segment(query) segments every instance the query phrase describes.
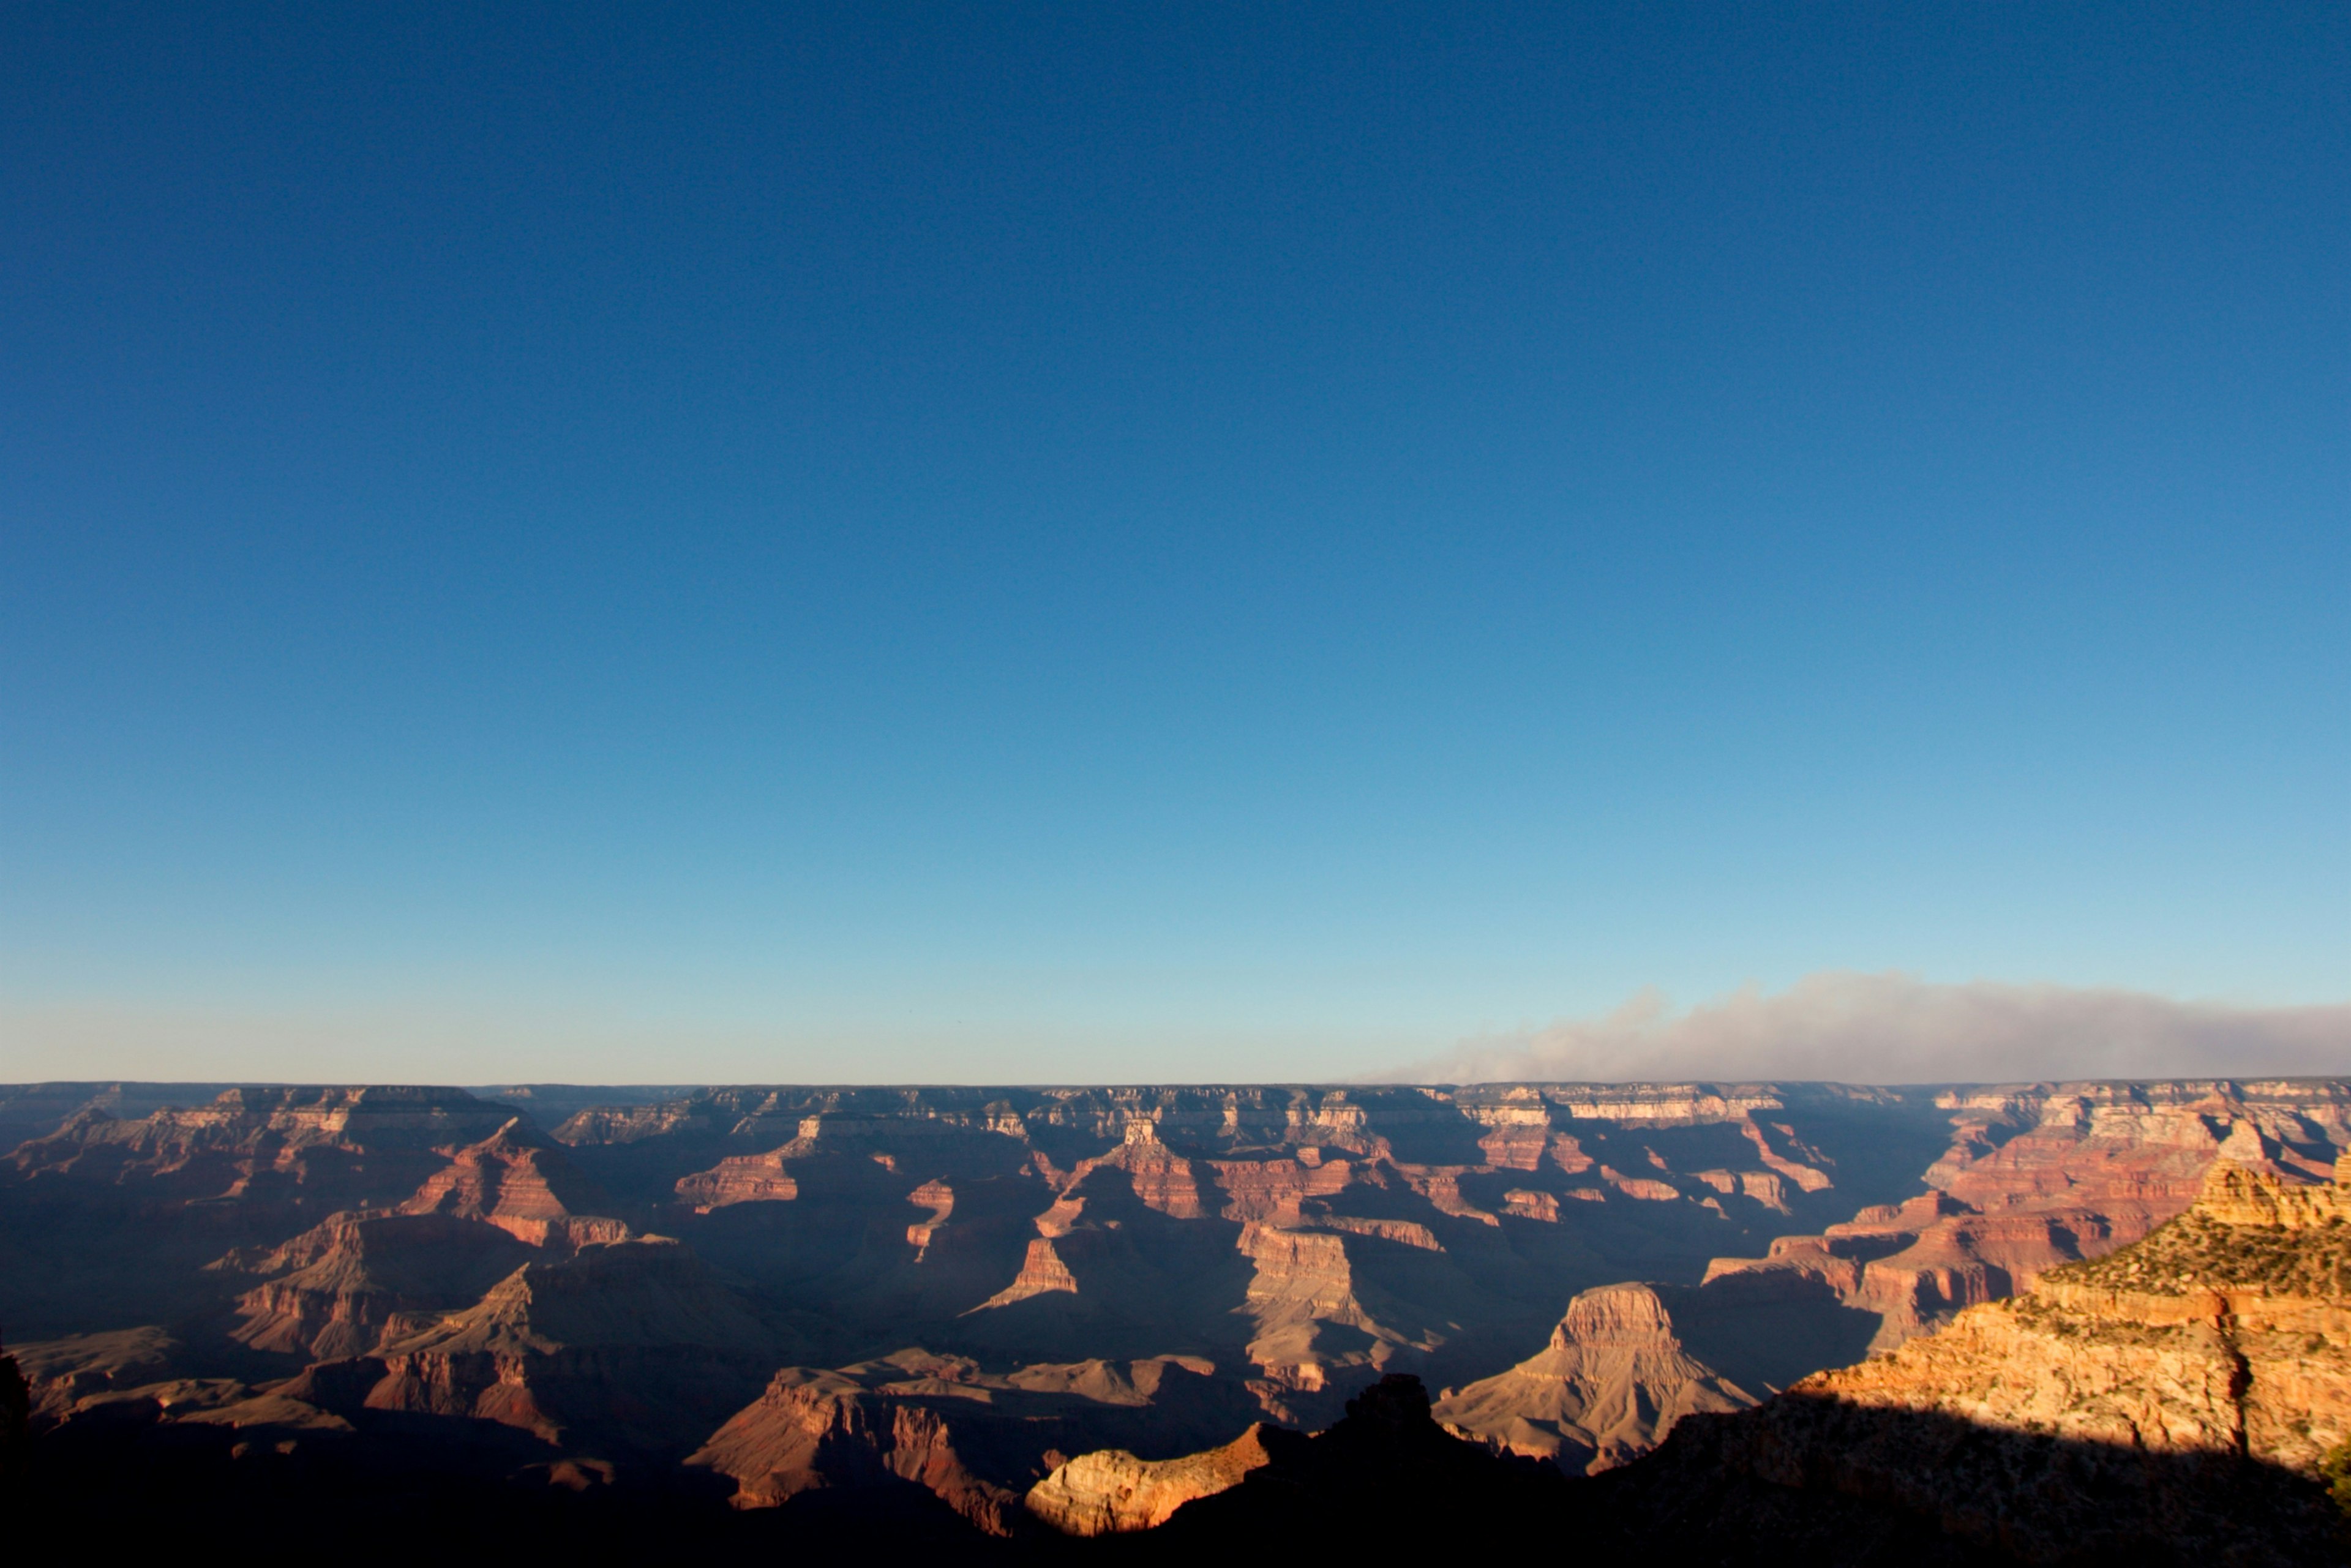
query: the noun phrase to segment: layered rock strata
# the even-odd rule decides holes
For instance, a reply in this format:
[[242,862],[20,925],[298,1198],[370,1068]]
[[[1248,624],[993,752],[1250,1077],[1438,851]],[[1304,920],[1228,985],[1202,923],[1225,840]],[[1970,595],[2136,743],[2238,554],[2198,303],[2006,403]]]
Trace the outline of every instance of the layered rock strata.
[[551,1144],[519,1117],[507,1120],[489,1138],[449,1151],[449,1164],[428,1178],[400,1208],[407,1215],[442,1215],[486,1222],[533,1246],[565,1249],[622,1239],[629,1233],[626,1224],[601,1212],[612,1207],[604,1194],[577,1168],[560,1146]]
[[380,1214],[340,1213],[249,1264],[251,1272],[277,1275],[240,1296],[233,1338],[256,1349],[332,1360],[369,1354],[389,1332],[397,1334],[420,1313],[429,1318],[466,1307],[529,1259],[532,1249],[507,1226],[441,1213]]
[[2196,1206],[2141,1240],[2096,1260],[2053,1270],[2018,1298],[1970,1306],[1944,1327],[1856,1365],[1808,1377],[1761,1411],[1687,1426],[1654,1461],[1686,1479],[1725,1469],[1784,1487],[1875,1498],[1940,1522],[1947,1531],[2036,1563],[2104,1562],[2153,1552],[2161,1560],[2249,1564],[2340,1561],[2342,1526],[2317,1487],[2324,1458],[2351,1438],[2351,1307],[2343,1281],[2351,1256],[2351,1189],[2306,1184],[2274,1172],[2222,1164],[2208,1172]]
[[1850,1306],[1880,1315],[1876,1348],[1889,1349],[1968,1306],[2007,1297],[2049,1271],[2133,1242],[2195,1201],[2207,1171],[2219,1160],[2289,1176],[2326,1178],[2338,1149],[2351,1140],[2351,1109],[2339,1083],[2190,1082],[1947,1091],[1937,1097],[1952,1124],[1951,1146],[1925,1174],[1931,1190],[1898,1205],[1873,1206],[1814,1236],[1780,1237],[1761,1259],[1721,1258],[1708,1266],[1708,1281],[1738,1272],[1792,1272],[1818,1279]]
[[760,1315],[687,1249],[667,1238],[643,1237],[622,1242],[588,1246],[568,1260],[524,1264],[466,1310],[381,1343],[381,1375],[364,1396],[367,1407],[489,1419],[559,1441],[568,1428],[582,1425],[650,1448],[687,1442],[708,1430],[792,1347],[791,1337]]
[[1572,1476],[1609,1469],[1654,1448],[1677,1421],[1693,1413],[1731,1411],[1754,1406],[1757,1397],[1687,1354],[1657,1292],[1641,1284],[1623,1284],[1589,1291],[1574,1298],[1543,1353],[1501,1374],[1446,1393],[1435,1405],[1434,1416],[1454,1434],[1501,1450],[1547,1460]]

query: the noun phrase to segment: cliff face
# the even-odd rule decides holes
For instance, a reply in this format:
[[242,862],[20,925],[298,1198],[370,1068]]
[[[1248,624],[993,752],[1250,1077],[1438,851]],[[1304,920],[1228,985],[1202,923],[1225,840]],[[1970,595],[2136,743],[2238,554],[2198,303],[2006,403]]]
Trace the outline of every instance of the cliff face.
[[[1321,1428],[1370,1380],[1404,1371],[1459,1385],[1442,1409],[1495,1465],[1600,1469],[1735,1405],[2040,1282],[2034,1312],[2075,1289],[2162,1295],[2068,1275],[2177,1213],[2223,1158],[2273,1183],[2209,1198],[2207,1218],[2242,1236],[2304,1212],[2351,1128],[2342,1083],[2201,1082],[1885,1092],[1810,1084],[1487,1085],[1471,1087],[710,1088],[603,1105],[576,1088],[533,1099],[565,1118],[552,1139],[507,1106],[444,1089],[243,1090],[178,1108],[150,1085],[0,1095],[43,1130],[0,1161],[0,1302],[46,1425],[141,1411],[164,1429],[278,1418],[301,1432],[435,1433],[507,1444],[499,1475],[544,1465],[667,1465],[758,1404],[784,1361],[813,1365],[778,1404],[832,1398],[809,1460],[726,1459],[744,1498],[801,1496],[852,1446],[871,1474],[1013,1528],[1037,1517],[1021,1500],[1072,1455],[1123,1450],[1146,1468],[1228,1444],[1255,1420]],[[2289,1291],[2273,1280],[2261,1305],[2222,1290],[2229,1315],[2172,1304],[2261,1364],[2245,1400],[2209,1378],[2145,1421],[2210,1433],[2242,1416],[2248,1456],[2300,1418],[2316,1444],[2332,1417],[2264,1415],[2262,1401],[2323,1410],[2323,1389],[2294,1386],[2285,1355],[2245,1349]],[[1129,1508],[1188,1487],[1104,1458],[1063,1477],[1073,1510],[1129,1488]],[[875,1370],[915,1343],[967,1372]],[[84,1332],[142,1324],[161,1359]],[[1214,1373],[1165,1374],[1146,1396],[1136,1367],[1198,1364]]]
[[1241,1437],[1221,1447],[1172,1459],[1146,1461],[1123,1449],[1096,1450],[1066,1462],[1028,1491],[1024,1505],[1030,1514],[1064,1535],[1092,1536],[1149,1530],[1165,1522],[1183,1505],[1238,1486],[1249,1472],[1268,1466],[1283,1445],[1303,1441],[1299,1434],[1255,1423]]
[[513,1113],[455,1090],[371,1087],[232,1089],[196,1107],[165,1107],[136,1120],[117,1117],[97,1104],[81,1110],[53,1133],[16,1146],[5,1162],[20,1181],[44,1185],[113,1187],[155,1200],[209,1199],[325,1210],[397,1201],[438,1163],[434,1149],[493,1134]]
[[489,1419],[559,1441],[568,1428],[582,1425],[621,1441],[653,1449],[689,1445],[741,1399],[790,1347],[789,1336],[763,1319],[687,1249],[664,1237],[584,1247],[571,1259],[524,1264],[469,1308],[379,1345],[383,1375],[365,1394],[366,1407]]
[[1862,1364],[1806,1378],[1769,1406],[1676,1439],[1657,1459],[1685,1475],[1702,1461],[1783,1486],[1886,1499],[1959,1535],[2042,1563],[2102,1560],[2141,1552],[2219,1563],[2335,1562],[2344,1547],[2316,1485],[2323,1457],[2351,1436],[2351,1308],[2342,1281],[2351,1256],[2351,1190],[2228,1164],[2209,1170],[2194,1207],[2138,1242],[2098,1260],[2053,1270],[2019,1298],[1971,1306],[1940,1329]]
[[1970,1309],[1937,1333],[1909,1342],[1891,1355],[1804,1380],[1792,1391],[1857,1406],[1945,1412],[1986,1427],[2159,1451],[2236,1453],[2314,1476],[2323,1454],[2351,1437],[2351,1302],[2344,1296],[2344,1267],[2351,1259],[2351,1192],[2337,1185],[2304,1186],[2241,1166],[2215,1166],[2194,1208],[2137,1244],[2097,1260],[2053,1270],[2023,1296]]
[[429,1177],[400,1208],[404,1215],[439,1214],[486,1222],[535,1247],[569,1248],[623,1239],[629,1231],[624,1222],[608,1216],[611,1200],[567,1155],[520,1118],[512,1118],[480,1142],[449,1151],[449,1163]]
[[1176,1453],[1247,1418],[1247,1396],[1203,1361],[1162,1357],[1122,1364],[1097,1361],[987,1374],[970,1359],[909,1350],[882,1361],[828,1370],[789,1366],[777,1373],[763,1396],[730,1418],[689,1461],[736,1480],[735,1507],[769,1509],[812,1491],[887,1492],[890,1488],[920,1487],[988,1534],[1014,1534],[1028,1519],[1022,1499],[1062,1464],[1064,1453],[1115,1440]]
[[445,1214],[378,1214],[344,1212],[254,1260],[223,1260],[225,1265],[274,1277],[239,1297],[234,1339],[254,1349],[331,1360],[370,1354],[388,1331],[398,1333],[403,1316],[434,1315],[465,1307],[527,1260],[532,1249],[504,1226]]
[[1945,1092],[1936,1101],[1952,1126],[1951,1145],[1925,1174],[1930,1191],[1899,1205],[1872,1206],[1814,1236],[1780,1237],[1762,1259],[1720,1258],[1709,1266],[1708,1281],[1739,1272],[1793,1272],[1819,1280],[1848,1305],[1880,1316],[1875,1348],[1889,1349],[1964,1308],[2011,1295],[2050,1270],[2134,1242],[2196,1200],[2206,1173],[2220,1159],[2284,1176],[2325,1179],[2337,1150],[2351,1142],[2351,1099],[2338,1083],[2175,1082],[2141,1084],[2083,1084]]
[[1756,1404],[1755,1396],[1687,1354],[1657,1291],[1630,1283],[1587,1291],[1574,1298],[1545,1351],[1502,1374],[1447,1393],[1435,1404],[1434,1416],[1450,1431],[1503,1451],[1549,1460],[1570,1475],[1598,1473],[1652,1449],[1682,1417],[1697,1412],[1738,1410]]

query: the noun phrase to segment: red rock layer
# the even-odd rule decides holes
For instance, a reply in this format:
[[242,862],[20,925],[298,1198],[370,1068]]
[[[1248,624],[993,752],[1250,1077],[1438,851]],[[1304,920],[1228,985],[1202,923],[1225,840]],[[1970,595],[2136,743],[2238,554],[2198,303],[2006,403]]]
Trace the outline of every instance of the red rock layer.
[[680,1178],[674,1186],[678,1201],[701,1215],[738,1203],[796,1200],[799,1186],[788,1171],[780,1150],[759,1155],[729,1156],[712,1169]]
[[2142,1085],[2097,1084],[1946,1092],[1939,1103],[1953,1113],[1954,1143],[1927,1175],[1936,1190],[1898,1206],[1873,1207],[1815,1237],[1781,1238],[1764,1259],[1718,1259],[1708,1270],[1708,1281],[1740,1271],[1787,1270],[1818,1277],[1849,1304],[1881,1315],[1876,1348],[1890,1348],[1961,1309],[2008,1296],[2055,1268],[2126,1246],[2189,1205],[2224,1148],[2233,1148],[2255,1168],[2331,1175],[2331,1164],[2300,1151],[2330,1147],[2344,1109],[2329,1098],[2283,1094],[2271,1100],[2234,1084],[2159,1083]]
[[365,1396],[370,1407],[471,1416],[522,1427],[554,1441],[574,1423],[636,1432],[646,1442],[676,1442],[712,1425],[738,1402],[745,1378],[756,1381],[789,1343],[686,1249],[665,1238],[585,1247],[575,1258],[520,1267],[473,1307],[381,1345],[385,1375]]
[[513,1113],[455,1090],[370,1087],[229,1090],[202,1107],[162,1109],[138,1120],[118,1119],[95,1107],[78,1113],[52,1134],[23,1144],[6,1157],[5,1167],[24,1180],[94,1184],[170,1198],[279,1203],[325,1210],[393,1203],[436,1163],[434,1147],[490,1134]]
[[277,1250],[253,1271],[284,1273],[238,1298],[239,1324],[231,1336],[256,1350],[302,1354],[324,1361],[367,1354],[403,1315],[462,1309],[528,1260],[530,1249],[502,1226],[444,1215],[385,1215],[346,1212],[335,1216]]
[[481,1142],[452,1151],[449,1165],[426,1180],[400,1210],[410,1215],[439,1214],[486,1221],[535,1246],[571,1247],[620,1239],[627,1234],[626,1225],[596,1212],[611,1207],[609,1199],[579,1171],[560,1149],[545,1142],[517,1117]]

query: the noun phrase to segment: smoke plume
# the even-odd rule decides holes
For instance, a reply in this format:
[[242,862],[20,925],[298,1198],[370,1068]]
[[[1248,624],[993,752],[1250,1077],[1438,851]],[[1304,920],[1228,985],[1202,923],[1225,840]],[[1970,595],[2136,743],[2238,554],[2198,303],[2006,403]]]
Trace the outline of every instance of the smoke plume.
[[1931,984],[1904,974],[1816,973],[1774,995],[1751,987],[1683,1010],[1655,989],[1642,991],[1605,1017],[1562,1021],[1531,1032],[1471,1039],[1445,1057],[1376,1076],[1389,1082],[1827,1080],[1863,1083],[2028,1082],[2064,1079],[2336,1074],[2351,1071],[2351,1004],[2263,1009],[2183,1001],[2132,991],[1993,983]]

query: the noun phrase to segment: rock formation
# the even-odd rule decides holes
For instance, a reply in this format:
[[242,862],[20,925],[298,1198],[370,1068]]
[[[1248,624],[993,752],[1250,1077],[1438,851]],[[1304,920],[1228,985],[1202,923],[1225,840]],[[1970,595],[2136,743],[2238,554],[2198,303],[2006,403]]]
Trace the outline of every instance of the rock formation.
[[1121,1365],[1102,1362],[1032,1366],[991,1375],[969,1359],[914,1351],[838,1369],[784,1368],[758,1400],[731,1417],[688,1462],[735,1479],[737,1509],[776,1508],[807,1493],[921,1488],[990,1535],[1014,1534],[1028,1519],[1022,1499],[1061,1465],[1062,1453],[1109,1440],[1155,1444],[1176,1454],[1211,1431],[1245,1417],[1246,1393],[1215,1379],[1213,1365],[1187,1358],[1158,1357]]
[[397,1334],[419,1313],[429,1319],[466,1307],[527,1260],[532,1249],[514,1234],[514,1225],[442,1213],[397,1214],[343,1212],[248,1263],[235,1258],[223,1262],[257,1274],[277,1275],[237,1299],[239,1323],[230,1337],[256,1350],[298,1354],[322,1361],[371,1353],[388,1332]]
[[[1406,1371],[1458,1386],[1443,1406],[1493,1475],[1614,1464],[1664,1430],[1721,1427],[1702,1395],[1767,1394],[2026,1288],[2058,1301],[2075,1263],[2106,1256],[2179,1211],[2223,1158],[2254,1185],[2208,1199],[2206,1217],[2303,1213],[2351,1135],[2351,1087],[2338,1082],[2206,1082],[1886,1090],[1800,1084],[882,1088],[757,1086],[613,1092],[538,1084],[496,1097],[403,1087],[209,1090],[131,1084],[0,1088],[0,1125],[29,1134],[0,1164],[0,1301],[44,1431],[149,1430],[161,1448],[226,1430],[215,1458],[396,1448],[540,1491],[626,1492],[705,1448],[747,1501],[778,1497],[803,1522],[848,1495],[910,1498],[940,1528],[1043,1529],[1021,1500],[1071,1456],[1122,1449],[1145,1467],[1227,1446],[1257,1420],[1322,1428],[1366,1382]],[[810,1414],[750,1418],[778,1386],[839,1416],[807,1458],[761,1466],[754,1450]],[[1267,1481],[1233,1486],[1123,1542],[1158,1540],[1195,1508],[1228,1509]],[[909,1343],[936,1351],[926,1371],[884,1361]],[[889,1486],[833,1484],[836,1461]],[[1106,1458],[1069,1475],[1128,1473]]]
[[713,1427],[790,1347],[790,1337],[753,1310],[690,1250],[669,1238],[649,1237],[588,1246],[568,1260],[527,1263],[491,1289],[477,1304],[380,1345],[382,1376],[365,1395],[367,1407],[475,1417],[520,1427],[552,1441],[581,1423],[619,1440],[654,1448],[687,1443]]
[[1653,1449],[1679,1419],[1697,1411],[1730,1411],[1753,1406],[1757,1398],[1686,1353],[1658,1292],[1637,1283],[1586,1291],[1573,1301],[1545,1351],[1504,1373],[1446,1394],[1435,1406],[1435,1416],[1450,1432],[1508,1452],[1550,1460],[1570,1475],[1597,1473]]
[[2351,1436],[2351,1300],[2345,1295],[2345,1266],[2351,1261],[2351,1192],[2333,1184],[2311,1186],[2225,1163],[2209,1171],[2199,1203],[2134,1247],[2053,1271],[2020,1297],[1970,1308],[1938,1333],[1907,1343],[1893,1354],[1804,1380],[1792,1392],[1851,1405],[1951,1413],[1979,1426],[2147,1450],[2241,1454],[2314,1476],[2322,1455]]
[[18,1345],[15,1357],[31,1390],[31,1415],[37,1426],[56,1423],[82,1398],[162,1383],[187,1369],[187,1346],[161,1327],[148,1327],[64,1337]]
[[369,1087],[231,1089],[201,1107],[161,1109],[136,1120],[121,1119],[95,1105],[77,1113],[55,1132],[17,1146],[7,1161],[24,1179],[141,1187],[158,1196],[300,1202],[324,1210],[398,1200],[435,1164],[433,1149],[487,1136],[513,1114],[456,1090]]
[[1790,1271],[1819,1279],[1849,1305],[1881,1316],[1876,1348],[1889,1349],[1966,1306],[2006,1297],[2047,1271],[2132,1242],[2194,1201],[2206,1171],[2229,1150],[2234,1162],[2304,1177],[2327,1176],[2337,1149],[2351,1141],[2351,1101],[2340,1084],[2203,1082],[2058,1085],[1943,1092],[1936,1104],[1951,1114],[1952,1143],[1925,1175],[1931,1190],[1903,1203],[1870,1207],[1816,1236],[1779,1238],[1763,1259],[1719,1258],[1708,1269],[1708,1281],[1740,1271]]
[[2343,1281],[2351,1255],[2351,1190],[2225,1163],[2210,1168],[2194,1207],[2130,1247],[2049,1271],[2020,1297],[1970,1306],[1943,1327],[1859,1364],[1807,1378],[1757,1412],[1688,1423],[1651,1463],[1667,1479],[1730,1471],[1799,1490],[1874,1498],[1937,1521],[1949,1532],[2036,1563],[2101,1562],[2152,1553],[2160,1560],[2244,1564],[2341,1561],[2340,1522],[2317,1486],[2324,1458],[2351,1437],[2351,1306]]
[[[1453,1556],[1486,1543],[1576,1542],[1583,1531],[1565,1481],[1554,1469],[1501,1457],[1449,1436],[1431,1418],[1427,1394],[1416,1377],[1391,1374],[1358,1392],[1332,1427],[1310,1437],[1270,1428],[1257,1432],[1259,1455],[1241,1449],[1238,1479],[1181,1504],[1155,1528],[1123,1538],[1141,1561],[1177,1563],[1228,1560],[1243,1553],[1288,1559],[1342,1559],[1355,1556],[1384,1562]],[[1125,1467],[1109,1460],[1101,1469],[1114,1474]]]
[[487,1139],[449,1151],[449,1164],[430,1176],[400,1208],[407,1215],[443,1215],[487,1222],[536,1247],[569,1248],[622,1239],[629,1230],[624,1222],[601,1213],[612,1206],[603,1193],[579,1170],[561,1147],[548,1141],[520,1117],[507,1120]]
[[1027,1511],[1065,1535],[1093,1536],[1152,1529],[1166,1521],[1184,1504],[1229,1490],[1252,1470],[1267,1466],[1283,1440],[1302,1441],[1299,1434],[1256,1423],[1232,1442],[1209,1450],[1165,1460],[1144,1460],[1123,1449],[1100,1449],[1068,1460],[1030,1490],[1024,1500]]

